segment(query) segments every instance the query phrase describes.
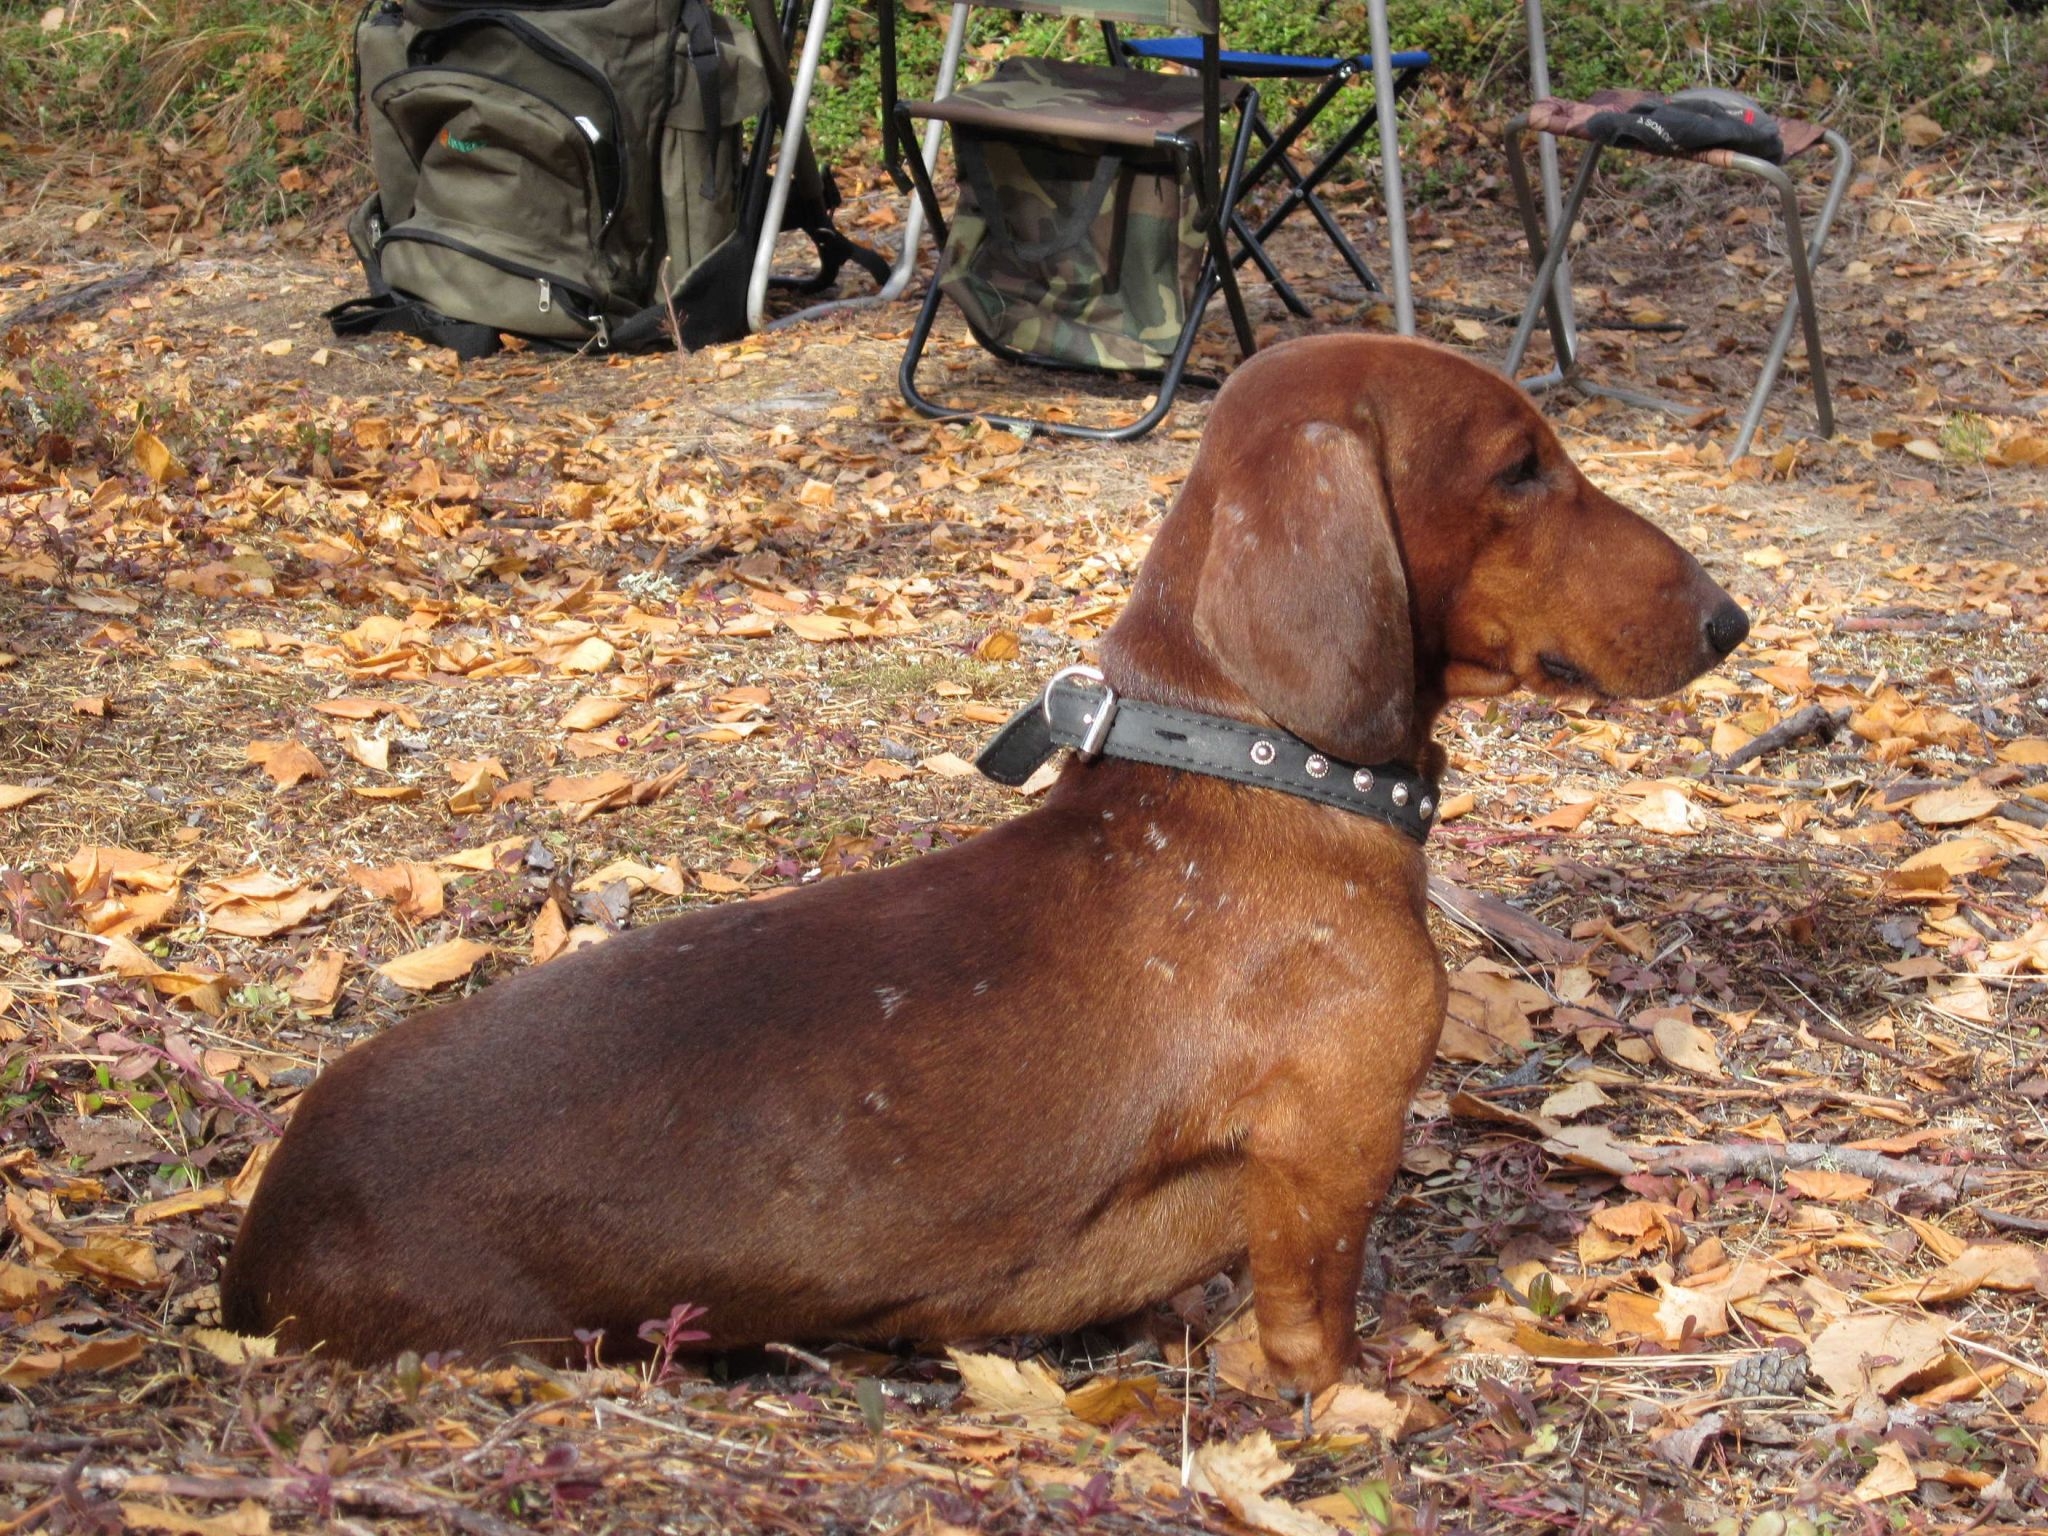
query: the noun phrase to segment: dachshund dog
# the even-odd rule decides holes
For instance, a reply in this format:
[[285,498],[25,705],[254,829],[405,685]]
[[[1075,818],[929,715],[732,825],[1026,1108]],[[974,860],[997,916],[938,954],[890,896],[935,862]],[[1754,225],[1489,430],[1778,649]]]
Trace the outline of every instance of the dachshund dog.
[[[1437,1044],[1447,985],[1425,924],[1425,865],[1419,840],[1382,820],[1256,785],[1113,756],[1075,757],[1037,808],[950,850],[755,903],[731,903],[636,930],[415,1017],[334,1062],[303,1097],[255,1195],[222,1279],[226,1324],[354,1361],[514,1345],[569,1359],[579,1329],[629,1353],[641,1323],[695,1302],[711,1349],[774,1341],[962,1337],[1063,1331],[1136,1311],[1249,1256],[1261,1343],[1283,1388],[1319,1391],[1352,1361],[1363,1238],[1397,1168],[1406,1109]],[[1347,763],[1441,767],[1431,723],[1448,697],[1513,690],[1636,698],[1670,693],[1729,653],[1748,632],[1745,614],[1670,537],[1588,484],[1514,385],[1448,350],[1404,339],[1330,335],[1273,346],[1244,364],[1218,396],[1191,472],[1100,655],[1118,696],[1282,732]]]

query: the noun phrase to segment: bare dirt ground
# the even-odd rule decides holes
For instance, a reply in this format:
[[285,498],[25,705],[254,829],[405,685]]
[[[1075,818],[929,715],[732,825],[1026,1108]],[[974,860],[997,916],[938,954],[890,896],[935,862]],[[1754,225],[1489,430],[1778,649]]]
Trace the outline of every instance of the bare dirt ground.
[[[352,1371],[247,1347],[215,1326],[216,1267],[292,1101],[324,1061],[429,1001],[670,912],[917,856],[1021,808],[964,767],[991,728],[1107,627],[1194,451],[1205,394],[1135,446],[1040,441],[909,416],[893,387],[909,309],[856,311],[700,354],[587,362],[512,354],[468,365],[404,341],[334,342],[319,313],[358,287],[331,243],[218,242],[155,267],[146,249],[0,264],[0,1173],[0,1530],[567,1529],[2040,1532],[2048,1507],[2048,225],[2007,180],[1877,170],[1849,206],[1821,278],[1841,419],[1835,441],[1811,440],[1811,402],[1787,382],[1754,458],[1722,452],[1784,282],[1766,210],[1676,173],[1645,173],[1598,203],[1576,283],[1598,366],[1700,399],[1693,424],[1560,400],[1551,412],[1587,472],[1695,549],[1756,619],[1748,647],[1677,700],[1585,708],[1523,698],[1452,708],[1441,730],[1455,769],[1433,864],[1479,918],[1440,926],[1455,1015],[1378,1240],[1363,1379],[1322,1404],[1312,1437],[1265,1389],[1241,1296],[1222,1282],[1163,1311],[1143,1338],[979,1341],[956,1363],[932,1345],[560,1373],[512,1357]],[[1423,213],[1414,230],[1427,334],[1497,359],[1524,279],[1514,220],[1483,181]],[[930,366],[952,386],[1130,410],[1141,393],[1010,374],[949,331]],[[1318,328],[1385,325],[1370,294],[1310,276]],[[1321,271],[1323,251],[1299,233],[1277,246],[1291,272]],[[1301,330],[1250,280],[1265,337]],[[1765,736],[1816,706],[1839,731]]]

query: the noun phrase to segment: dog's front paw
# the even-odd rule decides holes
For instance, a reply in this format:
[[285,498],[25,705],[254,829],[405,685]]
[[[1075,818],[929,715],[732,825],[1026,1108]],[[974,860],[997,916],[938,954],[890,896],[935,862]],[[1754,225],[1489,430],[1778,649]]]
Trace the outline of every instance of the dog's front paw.
[[1260,1342],[1276,1386],[1291,1400],[1310,1397],[1338,1381],[1357,1358],[1357,1337],[1348,1329],[1333,1331],[1309,1323],[1268,1330],[1262,1328]]

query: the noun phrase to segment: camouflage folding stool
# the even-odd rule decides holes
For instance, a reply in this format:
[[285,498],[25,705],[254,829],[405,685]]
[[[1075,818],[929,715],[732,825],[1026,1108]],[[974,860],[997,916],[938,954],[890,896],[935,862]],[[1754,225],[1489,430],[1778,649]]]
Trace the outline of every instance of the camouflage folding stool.
[[[1037,58],[1005,58],[992,75],[935,101],[903,100],[898,91],[895,0],[885,0],[880,11],[885,155],[898,185],[916,188],[941,252],[939,268],[911,335],[898,376],[904,400],[926,415],[979,417],[1017,430],[1126,441],[1147,432],[1168,414],[1206,307],[1220,283],[1242,355],[1254,351],[1253,337],[1223,240],[1257,115],[1255,90],[1220,78],[1215,0],[993,0],[1004,8],[1193,31],[1202,36],[1204,57],[1197,75],[1157,75],[1106,65]],[[919,393],[914,377],[942,296],[954,300],[979,345],[1005,360],[1153,377],[1159,382],[1152,406],[1130,423],[1104,427],[939,404]],[[918,119],[943,122],[951,131],[958,185],[956,209],[949,224],[921,155],[905,152]],[[1241,114],[1227,166],[1221,162],[1221,116],[1227,106]]]

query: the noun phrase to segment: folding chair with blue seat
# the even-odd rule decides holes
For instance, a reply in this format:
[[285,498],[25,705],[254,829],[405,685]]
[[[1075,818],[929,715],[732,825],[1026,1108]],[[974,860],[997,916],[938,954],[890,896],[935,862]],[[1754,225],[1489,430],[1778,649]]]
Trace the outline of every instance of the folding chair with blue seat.
[[[1220,75],[1216,0],[987,0],[999,8],[1195,32],[1201,57],[1196,77],[1045,58],[1004,58],[993,75],[936,100],[904,99],[899,90],[895,0],[883,0],[879,13],[885,160],[899,185],[915,187],[942,256],[898,370],[902,397],[925,415],[976,418],[1024,431],[1123,441],[1146,433],[1168,414],[1209,300],[1221,286],[1241,355],[1256,347],[1228,253],[1226,230],[1252,137],[1257,91]],[[1156,378],[1156,396],[1137,418],[1100,427],[945,404],[921,394],[915,375],[942,297],[952,297],[979,346],[1008,361]],[[956,214],[949,223],[922,155],[906,152],[917,121],[945,123],[951,131],[958,184]],[[1241,114],[1227,162],[1223,154],[1222,113],[1230,107]]]
[[[1305,174],[1294,164],[1290,152],[1353,79],[1375,80],[1373,52],[1341,56],[1302,55],[1223,49],[1218,63],[1225,79],[1317,82],[1316,90],[1278,135],[1262,117],[1255,120],[1254,131],[1263,149],[1244,175],[1239,202],[1248,199],[1268,176],[1277,171],[1291,184],[1279,203],[1253,229],[1240,210],[1233,212],[1232,227],[1243,243],[1234,261],[1253,260],[1291,313],[1306,318],[1310,312],[1267,254],[1263,245],[1298,209],[1307,208],[1360,283],[1372,294],[1385,291],[1316,191],[1378,122],[1377,92],[1372,93],[1358,116]],[[1125,38],[1105,23],[1105,37],[1113,62],[1152,61],[1192,67],[1201,57],[1199,37]],[[1419,49],[1391,53],[1393,101],[1408,95],[1434,60],[1431,54]],[[1394,244],[1397,292],[1408,290],[1405,243]]]

